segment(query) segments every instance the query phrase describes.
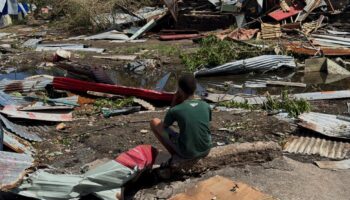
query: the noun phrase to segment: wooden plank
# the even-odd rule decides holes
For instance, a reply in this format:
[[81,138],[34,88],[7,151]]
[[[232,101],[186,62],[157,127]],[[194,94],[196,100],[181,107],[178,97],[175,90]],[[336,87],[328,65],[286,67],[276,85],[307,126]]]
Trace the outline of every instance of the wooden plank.
[[135,55],[110,55],[108,56],[93,56],[93,58],[105,59],[110,60],[126,61],[133,61],[138,57]]
[[239,182],[235,182],[229,179],[220,176],[216,176],[207,180],[200,182],[194,187],[188,189],[186,193],[179,194],[169,199],[172,200],[211,200],[215,199],[222,200],[271,200],[276,199],[255,189],[246,184]]
[[[238,143],[212,148],[208,156],[205,157],[198,160],[184,160],[175,156],[174,155],[171,167],[174,171],[178,171],[180,173],[200,173],[204,172],[208,170],[212,170],[217,169],[224,166],[233,166],[240,165],[252,162],[264,162],[272,158],[276,158],[282,155],[282,149],[277,143],[273,142],[256,142],[252,143]],[[258,151],[259,153],[259,159],[255,156]]]
[[296,87],[305,87],[308,86],[304,83],[291,82],[277,81],[266,81],[266,84],[269,85],[287,86]]

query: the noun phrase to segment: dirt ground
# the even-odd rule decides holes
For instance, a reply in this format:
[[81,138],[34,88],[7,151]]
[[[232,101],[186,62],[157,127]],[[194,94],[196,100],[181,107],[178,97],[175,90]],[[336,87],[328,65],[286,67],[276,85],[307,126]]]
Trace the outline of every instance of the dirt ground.
[[[115,117],[103,120],[102,116],[96,116],[78,120],[67,124],[67,129],[60,131],[54,130],[41,136],[45,138],[45,142],[38,143],[34,146],[38,149],[38,157],[41,163],[50,165],[55,168],[78,173],[83,165],[98,159],[109,158],[113,159],[119,154],[138,145],[145,144],[151,144],[158,148],[163,149],[151,131],[149,125],[149,121],[153,118],[163,118],[165,111],[147,112]],[[223,145],[238,142],[273,141],[283,143],[284,138],[277,134],[283,130],[285,133],[293,131],[288,123],[280,121],[270,116],[263,112],[244,112],[239,114],[232,112],[214,112],[211,130],[213,134],[213,139],[214,145]],[[228,131],[218,131],[222,128],[231,129]],[[259,123],[255,122],[259,119]]]

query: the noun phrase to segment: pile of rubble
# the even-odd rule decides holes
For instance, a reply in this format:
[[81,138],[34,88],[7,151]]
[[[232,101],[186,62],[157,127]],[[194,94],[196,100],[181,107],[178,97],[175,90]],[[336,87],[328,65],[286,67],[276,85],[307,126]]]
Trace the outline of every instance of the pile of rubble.
[[[85,43],[97,40],[104,40],[117,45],[121,43],[144,43],[155,38],[161,41],[189,39],[197,43],[209,37],[255,47],[262,51],[267,48],[272,48],[274,53],[239,60],[235,60],[215,66],[199,66],[194,73],[197,78],[229,75],[256,74],[266,74],[284,69],[293,74],[298,70],[306,75],[314,72],[327,74],[336,78],[323,81],[328,83],[350,78],[349,64],[346,60],[350,54],[350,33],[349,26],[343,22],[349,14],[349,0],[223,0],[165,0],[156,7],[145,7],[133,13],[122,7],[118,7],[118,12],[106,13],[96,16],[95,22],[109,20],[113,30],[93,35],[84,35],[67,38],[59,43],[45,40],[46,33],[23,37],[27,40],[18,48],[40,52],[56,52],[49,64],[66,72],[66,76],[37,75],[20,80],[11,80],[5,79],[0,81],[0,190],[5,190],[15,194],[42,199],[75,199],[90,194],[102,199],[123,199],[123,188],[138,177],[143,172],[154,167],[158,151],[149,145],[139,146],[101,165],[93,167],[79,175],[56,174],[40,169],[36,159],[35,143],[45,142],[40,133],[54,129],[60,130],[65,128],[65,123],[77,119],[72,113],[88,104],[99,102],[98,113],[105,118],[145,111],[155,111],[157,106],[169,106],[175,93],[163,90],[171,76],[168,72],[153,89],[118,85],[104,68],[78,63],[72,59],[72,53],[83,52],[98,54],[92,57],[99,59],[128,61],[123,70],[142,76],[144,69],[156,69],[160,62],[154,59],[138,59],[138,55],[106,55],[106,49],[92,47]],[[316,155],[337,161],[316,161],[318,167],[329,169],[350,169],[350,163],[347,159],[350,148],[350,118],[345,115],[333,115],[314,112],[303,113],[293,119],[285,110],[275,110],[271,113],[277,118],[288,122],[301,131],[288,137],[286,144],[282,147],[285,154],[297,154]],[[298,82],[292,82],[290,77],[248,81],[242,84],[222,81],[218,84],[210,83],[206,90],[201,87],[197,92],[198,97],[210,103],[214,109],[227,111],[232,108],[220,106],[223,101],[242,105],[261,106],[273,99],[281,99],[281,95],[228,94],[231,89],[243,89],[266,88],[278,86],[294,88],[307,88],[309,84]],[[215,148],[208,156],[194,164],[190,170],[200,173],[209,169],[216,169],[218,164],[227,165],[231,158],[240,153],[252,154],[256,151],[270,151],[266,157],[273,158],[282,153],[281,146],[274,142],[264,143],[259,142],[228,145]],[[195,188],[199,200],[201,192],[206,193],[208,188],[220,197],[218,182],[225,185],[225,193],[232,189],[248,188],[249,192],[245,191],[229,197],[233,199],[239,199],[247,193],[254,199],[274,199],[242,183],[235,183],[220,177],[201,182],[199,188]],[[290,95],[289,99],[309,101],[350,99],[350,90],[294,93]],[[0,7],[6,7],[10,15],[15,4],[25,16],[29,10],[26,4],[12,1],[0,1]],[[2,44],[0,51],[5,54],[15,54],[18,50]],[[15,40],[17,36],[4,32],[0,37]],[[175,195],[172,199],[188,199],[188,193]],[[110,106],[111,101],[121,101],[119,106]],[[220,89],[213,91],[209,89],[210,84]],[[185,165],[182,160],[172,164]],[[7,20],[4,14],[1,21]]]

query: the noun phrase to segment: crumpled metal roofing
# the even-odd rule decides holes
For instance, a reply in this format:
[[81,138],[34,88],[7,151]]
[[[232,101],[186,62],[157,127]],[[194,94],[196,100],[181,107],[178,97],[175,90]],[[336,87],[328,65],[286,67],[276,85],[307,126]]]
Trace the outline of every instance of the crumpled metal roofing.
[[17,105],[17,102],[13,99],[7,94],[1,91],[0,92],[0,104],[1,106],[12,105]]
[[33,158],[25,154],[21,154],[8,152],[0,151],[0,190],[3,189],[10,189],[14,188],[17,183],[22,179],[25,174],[25,170],[31,166],[32,166],[33,162]]
[[19,188],[19,194],[24,196],[49,200],[59,200],[74,199],[88,194],[92,194],[98,192],[107,191],[121,187],[136,175],[135,171],[132,170],[115,161],[110,161],[94,169],[93,169],[82,175],[51,174],[44,171],[40,170],[31,175],[28,179],[24,180],[23,184]]
[[[38,131],[32,131],[30,128],[34,126],[25,126],[17,124],[16,124],[12,122],[2,115],[0,113],[0,118],[4,124],[6,128],[14,133],[19,136],[23,138],[31,141],[35,141],[39,142],[43,140],[37,135]],[[48,127],[44,127],[43,125],[42,129],[43,129],[46,131],[50,130],[49,129]],[[41,129],[37,127],[33,129]]]
[[321,113],[309,112],[311,113],[305,113],[299,116],[301,123],[298,124],[303,127],[317,132],[330,137],[343,138],[350,139],[350,122],[343,120],[338,119],[336,115],[323,114]]
[[52,80],[45,79],[47,80],[4,80],[0,81],[0,90],[1,90],[7,93],[12,92],[27,92],[40,91],[45,90],[45,88],[47,85],[52,83]]
[[195,72],[195,76],[207,76],[220,75],[239,74],[251,72],[265,72],[275,70],[283,66],[291,68],[295,68],[296,64],[293,57],[289,56],[279,55],[264,55],[262,56],[254,57],[249,59],[236,61],[224,64],[220,66],[212,68],[200,70]]
[[313,155],[319,155],[323,157],[331,158],[336,159],[342,159],[346,157],[350,149],[350,144],[349,142],[341,141],[335,141],[328,139],[307,135],[303,135],[305,136],[292,136],[289,140],[284,147],[284,152],[292,153],[296,154]]
[[16,152],[19,153],[24,153],[28,155],[33,155],[35,152],[36,151],[29,142],[21,138],[10,132],[5,129],[3,129],[4,138],[3,139],[4,145]]

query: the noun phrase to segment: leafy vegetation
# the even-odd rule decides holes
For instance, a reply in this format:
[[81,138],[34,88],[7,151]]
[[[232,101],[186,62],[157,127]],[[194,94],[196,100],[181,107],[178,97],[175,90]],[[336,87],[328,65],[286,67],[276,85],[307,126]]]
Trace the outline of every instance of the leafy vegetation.
[[240,43],[235,42],[226,40],[223,41],[212,35],[200,41],[200,47],[198,51],[194,53],[186,54],[181,54],[180,57],[182,61],[185,65],[189,71],[194,71],[200,68],[205,67],[214,67],[218,65],[226,63],[233,60],[238,60],[266,54],[268,50],[264,51],[256,47],[251,46]]
[[[38,9],[36,11],[35,15],[38,16],[40,11],[42,7],[49,6],[53,8],[50,12],[50,19],[61,19],[62,16],[64,20],[60,20],[55,24],[70,31],[75,31],[94,32],[107,29],[111,27],[111,22],[108,14],[114,13],[118,10],[118,6],[122,6],[130,11],[134,11],[141,7],[151,5],[155,3],[150,0],[131,1],[125,0],[62,0],[58,1],[50,0],[27,0],[28,2],[36,5]],[[102,14],[107,13],[107,16]]]
[[229,108],[240,108],[250,110],[254,110],[260,108],[254,105],[249,104],[248,101],[243,102],[229,101],[224,101],[226,102],[221,102],[217,105],[222,106]]
[[281,98],[273,98],[272,96],[268,95],[267,100],[263,106],[263,109],[270,111],[277,110],[283,110],[289,113],[289,116],[294,117],[296,117],[305,112],[310,112],[312,108],[309,102],[303,99],[296,99],[290,98],[287,90],[283,91],[282,90]]
[[129,106],[131,106],[133,103],[134,102],[132,96],[131,98],[121,99],[114,100],[106,99],[99,99],[95,101],[94,106],[98,109],[104,108],[117,109]]

